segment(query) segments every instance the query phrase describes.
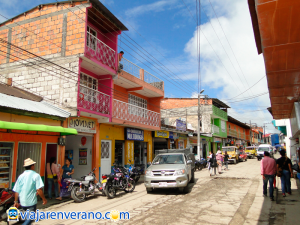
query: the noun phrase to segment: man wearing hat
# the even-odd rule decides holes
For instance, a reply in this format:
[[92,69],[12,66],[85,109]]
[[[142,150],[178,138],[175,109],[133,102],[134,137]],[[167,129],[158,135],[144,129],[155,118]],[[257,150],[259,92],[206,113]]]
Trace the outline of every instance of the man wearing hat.
[[[25,170],[18,178],[14,186],[13,190],[15,193],[15,202],[14,206],[17,207],[21,205],[25,211],[29,208],[29,211],[34,211],[36,210],[37,202],[37,193],[42,198],[44,206],[47,202],[47,201],[43,193],[42,189],[44,186],[44,184],[42,180],[40,175],[34,171],[35,166],[36,162],[29,158],[27,158],[24,162],[24,166]],[[25,223],[22,224],[28,225],[26,224],[31,224],[32,221],[28,219],[29,220],[26,219]],[[20,205],[18,201],[20,197]]]

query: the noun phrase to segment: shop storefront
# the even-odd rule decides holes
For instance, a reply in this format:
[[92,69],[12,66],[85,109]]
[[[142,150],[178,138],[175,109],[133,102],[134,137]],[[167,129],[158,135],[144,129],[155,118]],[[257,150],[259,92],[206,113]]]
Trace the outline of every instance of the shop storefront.
[[169,131],[153,131],[154,140],[153,138],[154,144],[154,153],[157,150],[168,149],[170,148],[168,144],[169,140],[168,140],[170,137]]
[[[59,158],[65,149],[63,145],[60,145],[59,140],[62,135],[68,135],[77,134],[77,131],[73,129],[64,128],[60,126],[60,121],[56,121],[49,119],[22,116],[18,119],[25,121],[39,123],[41,124],[9,122],[0,121],[0,158],[1,162],[0,169],[0,188],[13,188],[15,182],[20,174],[24,172],[23,162],[27,158],[31,158],[36,162],[35,171],[41,175],[43,181],[45,182],[46,170],[46,164],[52,156],[57,158],[58,163],[62,163],[63,159]],[[43,124],[51,124],[50,126]]]
[[100,124],[100,140],[101,145],[100,150],[101,159],[100,170],[100,174],[106,174],[111,173],[111,170],[114,163],[124,166],[128,166],[128,164],[144,164],[146,167],[153,159],[153,152],[152,148],[153,142],[152,132],[135,128],[125,128],[121,126],[106,124]]
[[99,158],[97,148],[98,131],[97,127],[99,126],[97,120],[85,117],[69,117],[68,120],[68,127],[76,129],[79,133],[76,135],[67,137],[66,139],[65,154],[65,158],[69,158],[71,160],[74,167],[74,172],[73,177],[80,177],[87,174],[95,167],[99,168],[99,160],[98,162],[94,159]]
[[178,135],[177,144],[177,148],[180,149],[185,149],[187,146],[187,135],[185,134],[179,134],[181,133],[177,134]]
[[222,149],[222,138],[217,137],[213,137],[213,142],[211,143],[212,147],[211,145],[212,148],[211,148],[214,153],[218,152],[217,151]]

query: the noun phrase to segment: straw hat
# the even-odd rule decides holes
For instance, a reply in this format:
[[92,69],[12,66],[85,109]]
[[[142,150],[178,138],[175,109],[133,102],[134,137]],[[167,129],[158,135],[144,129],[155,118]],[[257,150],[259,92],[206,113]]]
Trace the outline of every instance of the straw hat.
[[24,167],[26,167],[34,164],[37,163],[32,160],[33,159],[28,158],[24,160]]

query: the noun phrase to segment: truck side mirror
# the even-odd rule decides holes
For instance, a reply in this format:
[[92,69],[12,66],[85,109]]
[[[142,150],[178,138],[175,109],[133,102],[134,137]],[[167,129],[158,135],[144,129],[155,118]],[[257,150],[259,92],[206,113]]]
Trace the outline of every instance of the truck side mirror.
[[192,160],[187,160],[187,164],[192,164]]

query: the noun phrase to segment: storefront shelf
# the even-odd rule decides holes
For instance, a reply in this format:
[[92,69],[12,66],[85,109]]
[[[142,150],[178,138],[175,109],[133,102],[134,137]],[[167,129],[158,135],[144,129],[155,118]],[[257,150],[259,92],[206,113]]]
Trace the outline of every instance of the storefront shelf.
[[0,169],[9,168],[11,167],[0,167]]
[[2,163],[10,163],[10,161],[0,161],[0,165]]
[[0,174],[9,174],[9,172],[0,172]]

